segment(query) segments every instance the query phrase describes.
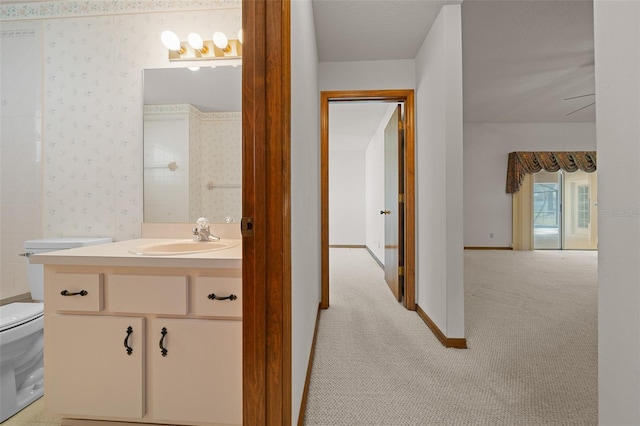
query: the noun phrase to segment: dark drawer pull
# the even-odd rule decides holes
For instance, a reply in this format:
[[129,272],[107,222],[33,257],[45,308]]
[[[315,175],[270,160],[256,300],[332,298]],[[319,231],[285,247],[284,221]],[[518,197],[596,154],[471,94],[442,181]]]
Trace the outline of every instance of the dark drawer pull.
[[168,351],[164,346],[164,340],[166,336],[168,333],[166,327],[163,327],[161,331],[162,337],[160,340],[159,344],[159,348],[160,346],[162,356],[165,357],[167,356]]
[[228,300],[232,301],[237,299],[237,296],[233,294],[230,295],[225,297],[217,296],[213,293],[212,293],[208,295],[208,299],[215,300]]
[[130,326],[126,329],[127,335],[124,341],[124,345],[126,349],[126,351],[128,355],[132,355],[133,349],[133,348],[128,345],[128,342],[129,338],[133,332],[133,328]]
[[69,292],[68,290],[64,290],[59,293],[63,296],[74,296],[78,295],[83,296],[85,296],[89,293],[85,290],[81,290],[80,292]]

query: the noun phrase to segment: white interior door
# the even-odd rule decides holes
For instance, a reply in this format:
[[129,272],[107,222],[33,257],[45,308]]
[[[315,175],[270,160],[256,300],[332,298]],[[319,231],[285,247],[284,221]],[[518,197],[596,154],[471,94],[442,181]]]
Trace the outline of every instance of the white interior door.
[[401,107],[399,104],[396,110],[390,118],[384,133],[385,159],[385,208],[382,212],[385,216],[385,253],[384,258],[385,280],[398,301],[402,301],[403,293],[404,278],[402,273],[404,262],[404,177],[404,149],[402,115]]

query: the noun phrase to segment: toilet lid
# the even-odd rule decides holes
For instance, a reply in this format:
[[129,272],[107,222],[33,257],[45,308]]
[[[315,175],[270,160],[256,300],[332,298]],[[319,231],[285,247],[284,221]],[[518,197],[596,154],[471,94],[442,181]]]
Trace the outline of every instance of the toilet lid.
[[0,306],[0,332],[37,318],[39,316],[43,315],[44,303],[11,303],[11,304]]

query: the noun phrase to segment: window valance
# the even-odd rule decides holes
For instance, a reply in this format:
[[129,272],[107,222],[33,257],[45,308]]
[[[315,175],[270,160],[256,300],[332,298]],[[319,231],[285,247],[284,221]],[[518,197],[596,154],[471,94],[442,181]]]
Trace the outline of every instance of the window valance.
[[571,173],[580,170],[589,173],[596,171],[596,151],[576,151],[572,152],[510,152],[508,158],[506,193],[515,193],[519,190],[526,173],[536,173],[542,170],[550,172],[555,172],[561,169]]

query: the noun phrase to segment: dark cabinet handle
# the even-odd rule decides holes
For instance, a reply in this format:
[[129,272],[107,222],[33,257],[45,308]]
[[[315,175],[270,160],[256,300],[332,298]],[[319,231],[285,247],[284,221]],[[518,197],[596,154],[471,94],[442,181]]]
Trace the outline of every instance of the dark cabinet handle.
[[68,290],[64,290],[59,293],[63,296],[74,296],[78,295],[83,296],[85,296],[89,293],[85,290],[81,290],[80,292],[69,292]]
[[232,301],[237,299],[237,296],[233,294],[230,295],[225,297],[217,296],[213,293],[212,293],[208,295],[208,299],[215,300],[228,300]]
[[164,340],[165,338],[168,333],[166,327],[163,327],[161,331],[162,338],[160,339],[159,346],[160,347],[162,356],[165,357],[167,356],[168,351],[164,346]]
[[129,338],[133,332],[133,328],[130,326],[126,329],[127,335],[124,341],[124,345],[126,349],[126,351],[128,355],[132,355],[133,349],[133,348],[129,346],[128,342]]

